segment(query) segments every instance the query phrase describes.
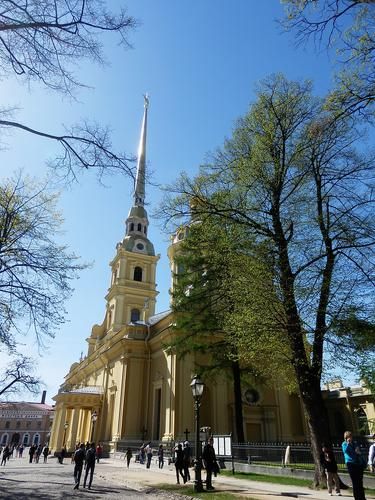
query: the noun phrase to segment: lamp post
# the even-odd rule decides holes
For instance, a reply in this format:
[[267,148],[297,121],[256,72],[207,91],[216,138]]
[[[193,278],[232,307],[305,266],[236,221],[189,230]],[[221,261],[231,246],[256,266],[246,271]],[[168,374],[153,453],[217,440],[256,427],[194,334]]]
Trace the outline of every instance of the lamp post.
[[69,426],[69,422],[66,421],[64,425],[64,429],[63,442],[63,447],[65,447],[65,445],[66,433]]
[[91,442],[93,442],[94,432],[95,428],[95,424],[97,420],[98,416],[96,411],[95,410],[92,412],[91,419],[92,425],[91,438]]
[[195,449],[196,453],[195,466],[195,474],[194,491],[199,492],[203,492],[203,486],[201,474],[202,468],[201,446],[200,439],[200,409],[201,399],[204,389],[204,384],[196,374],[192,380],[190,385],[194,401],[195,421]]

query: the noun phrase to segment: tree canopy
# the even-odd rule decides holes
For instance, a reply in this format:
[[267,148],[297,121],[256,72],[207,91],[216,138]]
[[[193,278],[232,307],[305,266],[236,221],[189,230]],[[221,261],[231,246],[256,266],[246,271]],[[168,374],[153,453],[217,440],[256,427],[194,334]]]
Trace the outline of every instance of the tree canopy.
[[[259,287],[260,295],[271,308],[279,307],[280,313],[273,316],[290,352],[289,358],[308,420],[315,460],[319,469],[320,443],[330,440],[326,413],[320,385],[326,357],[331,347],[340,347],[340,339],[332,326],[354,309],[357,319],[374,322],[374,266],[375,262],[374,189],[374,157],[354,149],[361,136],[350,116],[338,120],[325,109],[324,101],[313,96],[310,82],[293,82],[280,75],[273,75],[260,83],[257,90],[257,98],[247,114],[239,121],[231,137],[194,180],[183,175],[175,186],[171,186],[163,207],[165,219],[180,222],[188,216],[193,199],[197,218],[214,217],[238,226],[248,238],[267,250],[266,269],[271,270],[272,293],[265,293],[265,287]],[[347,358],[356,359],[355,350],[346,351],[347,344],[341,344]],[[374,357],[373,345],[367,352],[367,363],[371,364]],[[246,330],[239,329],[239,340],[247,335]]]
[[375,99],[375,35],[375,2],[371,0],[282,0],[285,5],[285,17],[283,23],[286,28],[294,32],[298,43],[303,42],[312,37],[318,46],[325,46],[336,50],[336,64],[335,87],[327,98],[326,105],[338,115],[355,112],[359,112],[369,117],[373,118],[373,106]]

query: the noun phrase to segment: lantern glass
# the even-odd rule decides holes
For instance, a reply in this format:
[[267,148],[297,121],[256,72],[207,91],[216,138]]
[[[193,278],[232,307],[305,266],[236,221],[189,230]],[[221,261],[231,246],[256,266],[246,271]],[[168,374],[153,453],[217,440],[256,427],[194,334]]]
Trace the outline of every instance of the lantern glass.
[[192,390],[193,397],[201,397],[203,393],[205,384],[202,382],[198,376],[194,376],[190,385]]

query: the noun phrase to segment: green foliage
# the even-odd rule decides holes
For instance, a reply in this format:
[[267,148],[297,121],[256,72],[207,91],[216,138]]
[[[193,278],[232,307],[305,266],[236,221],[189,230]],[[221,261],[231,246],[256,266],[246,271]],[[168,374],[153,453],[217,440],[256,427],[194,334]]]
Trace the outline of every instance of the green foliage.
[[[189,352],[199,352],[211,355],[212,362],[201,367],[202,372],[230,369],[233,361],[240,361],[249,383],[291,384],[293,379],[289,370],[284,370],[286,358],[290,356],[283,337],[283,329],[277,318],[282,315],[272,282],[272,275],[267,266],[267,251],[252,241],[243,229],[231,223],[223,224],[221,220],[213,218],[196,221],[189,226],[186,238],[181,243],[179,254],[176,260],[179,272],[175,278],[175,284],[173,294],[173,309],[176,314],[176,329],[184,333],[175,338],[173,345],[182,356]],[[273,359],[272,363],[264,363],[265,359]]]
[[336,60],[335,87],[329,95],[326,102],[327,108],[334,112],[335,116],[356,112],[365,113],[369,118],[373,118],[373,106],[375,99],[375,81],[374,62],[375,40],[374,34],[375,22],[375,4],[366,0],[353,1],[349,0],[313,0],[283,0],[286,15],[283,23],[286,29],[294,31],[298,42],[302,42],[311,36],[318,45],[324,44],[328,47],[335,49],[337,56]]
[[[369,325],[361,325],[361,334],[351,336],[351,343],[333,327],[346,321],[348,310],[361,310],[361,319],[370,322],[374,315],[374,284],[373,271],[375,266],[374,185],[374,157],[354,149],[362,137],[351,114],[340,119],[327,111],[324,100],[311,95],[311,82],[290,82],[282,75],[273,75],[260,83],[257,92],[257,99],[248,112],[238,123],[233,135],[202,169],[195,180],[182,176],[170,192],[178,193],[175,200],[170,196],[166,198],[162,211],[169,220],[183,221],[192,207],[193,221],[213,222],[231,235],[240,235],[238,251],[231,250],[227,276],[217,289],[227,291],[220,303],[231,307],[220,308],[220,327],[242,358],[272,366],[272,362],[293,372],[308,418],[317,470],[319,466],[319,443],[330,439],[320,387],[325,358],[336,353],[335,368],[342,367],[346,359],[354,359],[356,373],[363,364],[358,362],[358,344],[363,347],[361,355],[373,356],[375,350],[366,340]],[[217,241],[206,248],[209,253],[221,251]],[[219,240],[226,239],[218,232]]]

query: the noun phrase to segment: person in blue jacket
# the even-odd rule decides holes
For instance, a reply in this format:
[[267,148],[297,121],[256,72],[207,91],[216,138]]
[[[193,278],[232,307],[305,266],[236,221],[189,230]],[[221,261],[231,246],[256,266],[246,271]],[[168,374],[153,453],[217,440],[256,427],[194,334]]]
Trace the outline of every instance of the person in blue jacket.
[[361,456],[360,448],[353,440],[352,432],[346,431],[344,434],[344,440],[342,444],[342,450],[344,455],[345,463],[347,467],[352,483],[353,491],[353,497],[357,500],[366,500],[364,491],[363,482],[363,474],[365,466],[363,460]]

